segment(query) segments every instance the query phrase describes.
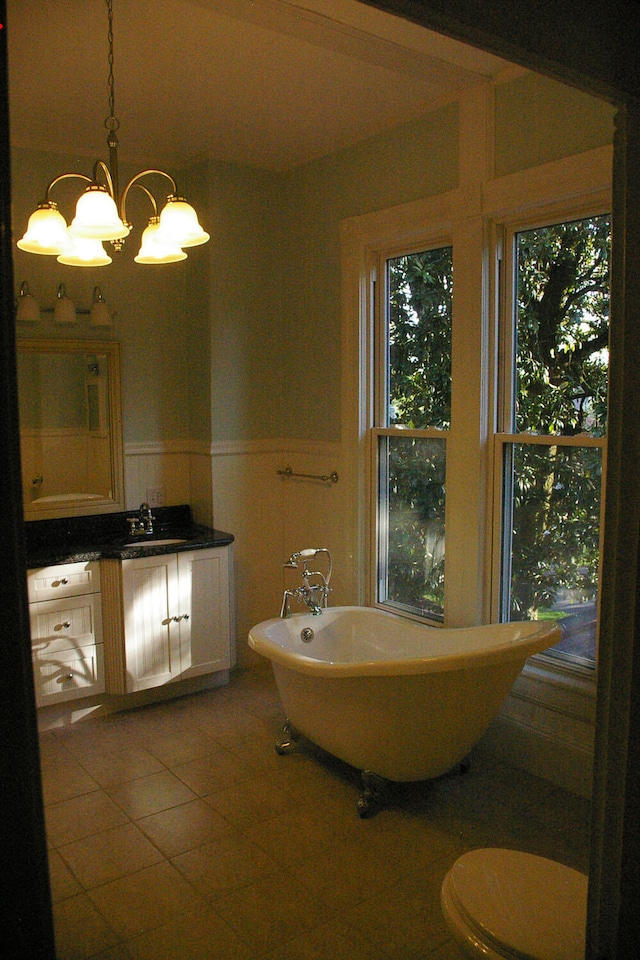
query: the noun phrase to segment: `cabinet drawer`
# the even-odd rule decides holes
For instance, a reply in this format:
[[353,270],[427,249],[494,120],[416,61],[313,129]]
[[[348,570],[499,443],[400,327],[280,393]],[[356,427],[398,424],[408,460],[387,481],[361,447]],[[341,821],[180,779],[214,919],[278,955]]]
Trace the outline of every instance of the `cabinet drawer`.
[[103,643],[54,651],[49,647],[33,648],[33,663],[36,703],[38,707],[53,703],[70,700],[104,692]]
[[32,646],[41,650],[48,650],[55,652],[73,647],[82,647],[101,642],[102,638],[102,616],[100,595],[91,594],[84,596],[58,599],[29,604],[30,625]]
[[50,566],[29,570],[27,575],[28,597],[30,602],[53,599],[62,596],[67,597],[99,592],[100,588],[100,567],[98,561],[92,561]]

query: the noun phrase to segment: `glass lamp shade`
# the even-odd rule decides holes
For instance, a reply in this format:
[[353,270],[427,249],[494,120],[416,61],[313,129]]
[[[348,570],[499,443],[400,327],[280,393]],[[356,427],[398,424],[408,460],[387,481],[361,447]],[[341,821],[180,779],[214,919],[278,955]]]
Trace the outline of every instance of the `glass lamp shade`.
[[27,281],[23,281],[21,285],[20,292],[16,304],[16,321],[23,323],[28,323],[39,322],[40,318],[40,309],[38,301],[30,291],[29,286]]
[[160,227],[159,218],[154,217],[149,222],[142,235],[140,251],[134,259],[136,263],[156,264],[176,262],[187,258],[187,254],[178,246],[174,243],[164,243],[157,239]]
[[158,236],[158,241],[180,247],[193,246],[205,243],[210,239],[210,235],[204,231],[199,223],[195,209],[191,205],[181,198],[169,197],[165,206],[161,212]]
[[112,259],[106,252],[100,240],[90,239],[79,237],[72,237],[72,248],[67,252],[57,257],[58,262],[67,265],[85,267],[103,266],[112,263]]
[[125,225],[118,214],[116,203],[103,185],[91,183],[77,201],[76,214],[69,228],[71,236],[103,241],[120,239],[126,237],[130,232],[129,227]]
[[54,202],[47,202],[42,204],[31,214],[25,234],[17,243],[18,248],[24,251],[36,254],[57,256],[69,250],[72,244],[64,217],[58,211]]

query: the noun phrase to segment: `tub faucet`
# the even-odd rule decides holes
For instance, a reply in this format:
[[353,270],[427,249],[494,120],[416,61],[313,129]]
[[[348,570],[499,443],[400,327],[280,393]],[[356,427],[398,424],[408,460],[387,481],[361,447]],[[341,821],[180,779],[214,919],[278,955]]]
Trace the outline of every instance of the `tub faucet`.
[[[331,556],[327,548],[307,549],[294,553],[284,565],[285,568],[298,569],[302,565],[302,584],[293,590],[285,589],[280,614],[281,618],[288,618],[291,613],[290,604],[292,599],[304,604],[310,609],[313,615],[319,615],[328,604],[328,595],[331,589],[329,585],[332,566]],[[328,566],[327,574],[323,574],[320,570],[309,570],[309,563],[320,554],[326,554]]]

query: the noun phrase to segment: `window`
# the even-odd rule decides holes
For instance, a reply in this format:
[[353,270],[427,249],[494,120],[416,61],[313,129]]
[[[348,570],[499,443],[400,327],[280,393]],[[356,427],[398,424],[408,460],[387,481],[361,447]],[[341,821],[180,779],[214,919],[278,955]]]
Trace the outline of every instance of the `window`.
[[443,620],[444,596],[446,439],[451,417],[451,366],[452,246],[447,246],[381,259],[381,274],[384,278],[378,306],[381,318],[377,369],[377,409],[374,433],[378,483],[377,514],[377,602],[414,614],[436,620]]
[[513,234],[507,261],[509,275],[513,277],[511,318],[506,325],[503,355],[503,433],[497,436],[498,473],[502,487],[500,614],[501,620],[554,619],[562,629],[562,641],[549,653],[581,665],[595,665],[602,478],[606,426],[608,361],[610,217],[603,215],[538,227]]

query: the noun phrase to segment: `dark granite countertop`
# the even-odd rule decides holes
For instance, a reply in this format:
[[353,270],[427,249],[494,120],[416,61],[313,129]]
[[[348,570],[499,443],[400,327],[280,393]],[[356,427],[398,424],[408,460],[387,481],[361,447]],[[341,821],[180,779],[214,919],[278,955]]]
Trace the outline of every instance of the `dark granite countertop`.
[[[127,518],[138,513],[134,511],[58,519],[25,522],[25,542],[27,565],[30,569],[62,563],[97,560],[104,558],[124,559],[229,545],[234,539],[233,535],[193,522],[189,505],[153,508],[153,534],[130,535]],[[158,543],[163,540],[179,540],[172,543]]]

